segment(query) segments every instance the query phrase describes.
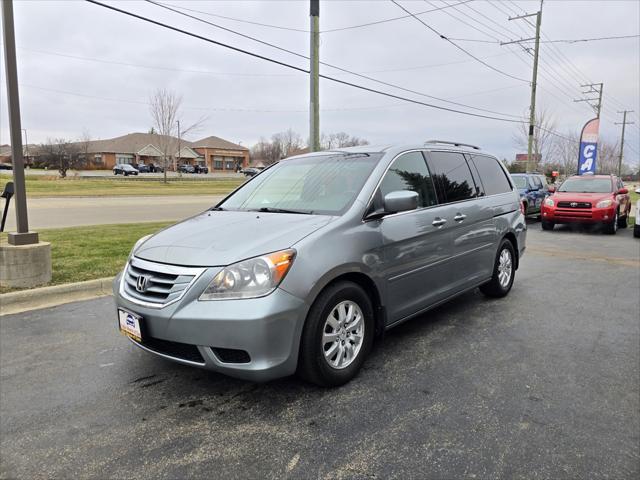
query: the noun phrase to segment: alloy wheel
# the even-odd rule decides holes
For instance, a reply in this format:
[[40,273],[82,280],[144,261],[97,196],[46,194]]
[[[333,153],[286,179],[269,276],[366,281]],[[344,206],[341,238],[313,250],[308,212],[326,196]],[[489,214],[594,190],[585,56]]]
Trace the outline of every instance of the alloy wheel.
[[501,251],[499,259],[498,268],[498,280],[502,288],[507,288],[510,282],[512,274],[512,269],[513,263],[511,254],[509,250],[505,248]]
[[360,307],[354,302],[350,300],[346,300],[339,303],[333,308],[326,319],[322,332],[321,348],[325,359],[330,366],[336,369],[342,369],[347,367],[355,360],[359,353],[363,344],[364,332],[365,325],[364,316]]

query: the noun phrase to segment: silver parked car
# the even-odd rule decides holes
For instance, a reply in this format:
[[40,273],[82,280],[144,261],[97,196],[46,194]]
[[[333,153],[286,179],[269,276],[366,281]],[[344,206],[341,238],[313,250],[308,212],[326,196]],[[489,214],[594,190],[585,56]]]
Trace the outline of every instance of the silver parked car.
[[499,160],[475,147],[449,142],[433,141],[412,146],[356,147],[301,155],[282,160],[240,186],[213,208],[136,242],[123,272],[116,277],[114,287],[120,329],[141,349],[184,364],[202,367],[249,380],[264,381],[296,373],[319,385],[340,385],[356,376],[377,335],[466,291],[479,287],[489,297],[503,297],[510,291],[525,245],[526,225],[517,190]]

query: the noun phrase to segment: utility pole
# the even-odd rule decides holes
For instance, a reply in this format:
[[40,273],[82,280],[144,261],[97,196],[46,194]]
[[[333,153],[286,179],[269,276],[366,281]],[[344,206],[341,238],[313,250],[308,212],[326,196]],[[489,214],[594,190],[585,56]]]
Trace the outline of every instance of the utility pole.
[[15,42],[15,37],[12,0],[2,0],[2,22],[7,94],[13,169],[13,177],[15,192],[15,204],[17,232],[8,234],[8,243],[12,245],[26,245],[37,244],[39,240],[37,232],[29,232],[27,209],[22,140],[22,132],[20,115]]
[[535,40],[533,68],[531,87],[530,112],[528,136],[527,171],[534,171],[536,162],[532,158],[533,145],[535,133],[536,111],[536,100],[537,78],[539,53],[541,21],[542,17],[542,8],[543,0],[540,1],[540,10],[535,13],[522,15],[514,17],[509,17],[509,21],[536,16],[536,32],[535,37],[513,41],[505,42],[501,42],[500,45],[504,45],[523,42],[526,41]]
[[623,156],[624,145],[625,127],[627,125],[633,125],[635,122],[626,122],[627,114],[634,112],[629,110],[625,110],[623,111],[618,111],[617,113],[623,113],[623,121],[614,123],[617,125],[622,125],[621,141],[618,165],[618,177],[621,177],[621,172]]
[[319,0],[310,0],[310,113],[309,147],[312,152],[320,150],[319,106]]
[[[587,90],[582,92],[583,95],[597,94],[597,98],[591,97],[587,98],[575,99],[574,102],[588,102],[593,109],[596,114],[597,118],[600,118],[601,109],[602,105],[603,87],[603,83],[594,83],[592,84],[587,84],[581,85],[582,88],[586,88]],[[596,102],[595,104],[591,102]]]

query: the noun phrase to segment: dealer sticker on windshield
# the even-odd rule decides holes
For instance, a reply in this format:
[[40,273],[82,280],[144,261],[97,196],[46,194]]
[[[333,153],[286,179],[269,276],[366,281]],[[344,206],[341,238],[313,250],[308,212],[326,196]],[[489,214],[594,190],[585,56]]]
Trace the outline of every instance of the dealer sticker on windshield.
[[138,342],[142,342],[142,337],[140,325],[141,318],[129,312],[122,310],[118,309],[119,324],[120,330],[123,334]]

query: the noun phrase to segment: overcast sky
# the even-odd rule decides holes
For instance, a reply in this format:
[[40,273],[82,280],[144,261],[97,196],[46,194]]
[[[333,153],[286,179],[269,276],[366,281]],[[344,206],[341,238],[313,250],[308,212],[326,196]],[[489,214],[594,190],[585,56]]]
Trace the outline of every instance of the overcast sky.
[[[85,128],[97,140],[150,129],[152,123],[146,102],[155,88],[166,88],[183,95],[183,123],[188,123],[206,115],[202,129],[190,139],[213,135],[250,146],[260,138],[290,128],[308,137],[308,76],[81,1],[14,1],[22,122],[31,144],[55,137],[78,139]],[[462,41],[455,42],[505,75],[483,66],[411,17],[364,27],[321,33],[320,60],[419,92],[482,109],[517,116],[527,115],[531,92],[527,81],[531,78],[532,58],[518,46]],[[542,44],[538,105],[555,118],[557,132],[577,131],[594,113],[586,103],[573,103],[580,94],[580,82],[605,82],[601,135],[610,140],[619,138],[621,116],[615,112],[625,108],[637,111],[628,118],[637,123],[627,128],[626,163],[638,163],[640,148],[640,38],[592,42]],[[376,143],[452,139],[473,143],[511,160],[520,149],[513,140],[514,124],[452,113],[412,104],[322,80],[320,91],[322,132],[344,131]],[[309,51],[308,1],[216,2],[166,0],[166,3],[223,16],[289,28],[276,29],[193,12],[188,13],[307,56]],[[577,39],[640,34],[640,1],[550,1],[545,1],[542,22],[543,40]],[[500,40],[533,37],[533,28],[522,20],[508,21],[508,14],[537,11],[539,1],[492,2],[477,0],[420,15],[421,20],[449,38]],[[109,4],[306,69],[306,60],[185,17],[146,2],[109,2]],[[320,30],[330,30],[407,15],[396,4],[383,1],[321,1]],[[490,115],[494,114],[449,104],[382,85],[322,66],[323,74],[430,103]],[[0,143],[8,143],[9,133],[3,63],[0,103]],[[415,13],[461,2],[457,0],[400,1],[401,5]]]

